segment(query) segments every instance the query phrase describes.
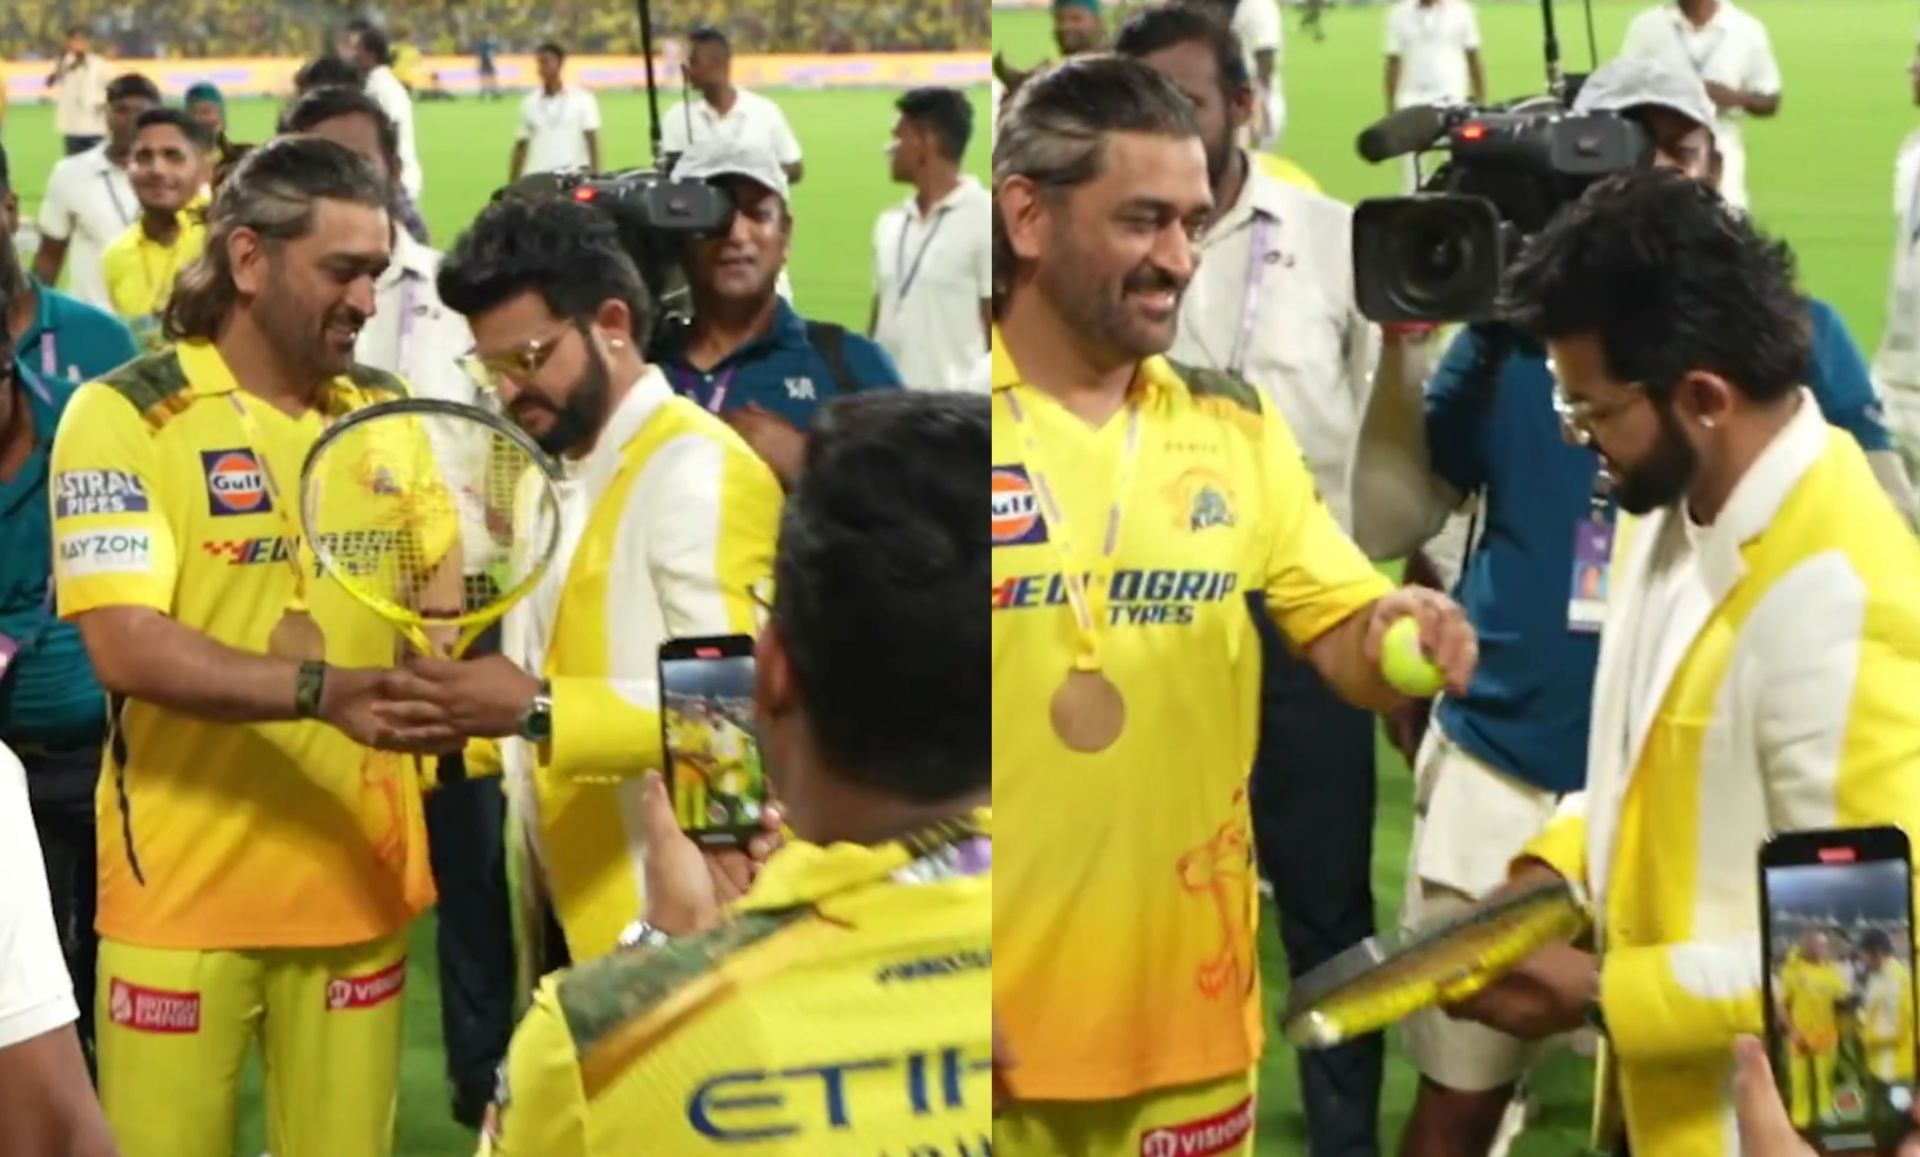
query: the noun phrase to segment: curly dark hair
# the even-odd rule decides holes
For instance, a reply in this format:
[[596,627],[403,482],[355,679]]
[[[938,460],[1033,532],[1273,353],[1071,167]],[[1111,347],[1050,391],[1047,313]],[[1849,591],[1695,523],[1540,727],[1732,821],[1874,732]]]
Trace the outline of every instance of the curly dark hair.
[[1203,5],[1194,0],[1178,0],[1137,10],[1120,28],[1114,44],[1115,52],[1131,58],[1140,58],[1184,44],[1199,43],[1213,52],[1223,91],[1229,95],[1250,91],[1253,81],[1240,40],[1230,27],[1231,8],[1223,12],[1218,5]]
[[547,197],[506,197],[485,208],[446,256],[436,283],[443,303],[470,318],[489,311],[522,292],[536,292],[555,316],[583,324],[610,298],[628,305],[634,338],[643,341],[651,331],[654,314],[653,302],[636,266],[621,245],[614,224],[595,209],[565,198]]
[[1805,379],[1812,355],[1808,302],[1795,288],[1795,259],[1787,245],[1764,234],[1704,184],[1672,171],[1655,169],[1614,176],[1597,184],[1534,239],[1507,276],[1501,307],[1508,321],[1544,340],[1591,333],[1597,337],[1610,375],[1619,381],[1643,383],[1650,395],[1663,400],[1686,374],[1703,370],[1724,378],[1750,400],[1764,403],[1785,397]]
[[991,533],[982,513],[978,474],[990,457],[992,434],[987,397],[886,390],[839,399],[820,410],[809,434],[805,467],[785,507],[775,566],[774,627],[789,654],[812,735],[838,776],[917,802],[943,802],[986,787],[991,783],[990,616],[970,612],[973,592],[990,582]]

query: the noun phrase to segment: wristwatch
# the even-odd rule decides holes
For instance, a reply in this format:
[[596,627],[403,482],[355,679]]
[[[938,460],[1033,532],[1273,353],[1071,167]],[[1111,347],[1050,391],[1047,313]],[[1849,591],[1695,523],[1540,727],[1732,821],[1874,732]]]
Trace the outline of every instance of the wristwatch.
[[326,669],[325,664],[318,661],[304,661],[297,668],[295,705],[297,718],[314,719],[320,715]]
[[519,737],[535,743],[546,743],[552,738],[552,707],[550,682],[544,680],[520,719],[517,731]]
[[629,924],[622,932],[616,944],[621,949],[640,948],[655,948],[665,945],[671,939],[669,935],[646,920],[642,919]]

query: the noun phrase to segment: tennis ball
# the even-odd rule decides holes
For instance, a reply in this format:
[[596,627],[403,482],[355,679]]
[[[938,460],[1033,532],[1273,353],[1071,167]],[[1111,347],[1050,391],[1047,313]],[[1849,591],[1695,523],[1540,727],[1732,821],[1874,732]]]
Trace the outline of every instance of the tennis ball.
[[1443,673],[1427,658],[1421,646],[1419,624],[1415,617],[1406,615],[1389,626],[1383,640],[1381,652],[1381,668],[1387,683],[1397,691],[1412,698],[1429,698],[1441,691],[1445,681]]

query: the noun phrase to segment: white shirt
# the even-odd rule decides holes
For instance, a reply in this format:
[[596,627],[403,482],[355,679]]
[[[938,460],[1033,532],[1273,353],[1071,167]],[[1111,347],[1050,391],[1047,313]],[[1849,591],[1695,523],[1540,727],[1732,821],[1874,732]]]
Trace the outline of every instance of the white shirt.
[[[1254,143],[1264,146],[1278,140],[1285,112],[1280,69],[1280,55],[1283,47],[1284,29],[1279,0],[1239,0],[1229,25],[1243,47],[1248,75],[1262,104],[1261,113],[1254,128],[1252,139]],[[1272,51],[1274,55],[1274,72],[1270,89],[1261,89],[1256,56],[1259,51]]]
[[[1668,4],[1642,12],[1629,26],[1620,54],[1662,58],[1707,80],[1755,95],[1778,95],[1781,91],[1781,74],[1765,28],[1758,19],[1726,0],[1721,0],[1707,24],[1697,29],[1675,5]],[[1715,121],[1715,139],[1724,161],[1720,190],[1729,205],[1747,208],[1746,157],[1740,124],[1743,113],[1736,109],[1721,112]]]
[[590,90],[568,84],[551,96],[542,89],[529,93],[523,101],[516,140],[528,144],[524,173],[531,174],[587,167],[592,163],[585,134],[598,132],[602,126],[597,99]]
[[[610,602],[606,634],[613,690],[628,701],[658,708],[658,648],[667,638],[723,635],[733,630],[716,574],[723,472],[729,468],[721,441],[688,435],[653,449],[628,495],[619,533],[611,548],[609,587],[623,596]],[[560,486],[561,531],[554,560],[532,593],[510,610],[503,624],[503,652],[526,672],[543,671],[571,567],[592,513],[620,470],[627,446],[674,392],[660,369],[650,366],[610,416],[592,450],[582,458],[563,460],[564,479]],[[525,740],[507,739],[501,746],[511,804],[538,859],[546,863],[533,778],[537,754]],[[610,789],[628,834],[629,865],[637,892],[645,896],[641,779],[635,774]]]
[[[1342,526],[1351,528],[1349,473],[1379,348],[1378,331],[1357,312],[1351,258],[1352,210],[1344,204],[1286,183],[1264,172],[1249,153],[1249,177],[1235,205],[1205,233],[1197,272],[1183,299],[1175,342],[1168,355],[1176,361],[1231,372],[1263,391],[1277,406],[1298,440],[1320,491]],[[1262,250],[1253,249],[1257,233],[1264,233]]]
[[1877,385],[1910,394],[1920,391],[1920,152],[1920,130],[1916,130],[1903,141],[1896,160],[1893,194],[1893,207],[1896,226],[1890,270],[1890,291],[1884,335],[1873,368]]
[[980,355],[970,371],[964,387],[966,391],[986,395],[991,394],[992,359],[990,351]]
[[1630,734],[1643,735],[1664,694],[1667,685],[1660,677],[1661,654],[1675,622],[1694,622],[1701,603],[1710,601],[1708,591],[1698,572],[1696,559],[1707,530],[1686,513],[1684,499],[1665,522],[1651,558],[1640,613],[1634,621],[1624,626],[1632,634],[1630,699],[1628,711]]
[[63,73],[55,89],[56,129],[63,136],[103,136],[107,133],[106,110],[109,67],[105,59],[90,51],[80,65]]
[[703,97],[695,96],[664,114],[661,127],[663,152],[684,153],[693,142],[722,138],[762,147],[770,151],[781,165],[793,165],[802,162],[802,149],[782,111],[772,100],[737,87],[733,107],[722,117]]
[[24,769],[14,753],[0,744],[0,1051],[78,1020],[78,1010],[57,935],[43,861],[30,810]]
[[1416,0],[1398,0],[1386,15],[1385,55],[1401,59],[1401,71],[1395,99],[1396,108],[1431,103],[1458,103],[1469,99],[1472,84],[1465,54],[1480,49],[1481,41],[1475,10],[1467,0],[1440,0],[1424,7]]
[[914,194],[880,214],[873,233],[875,290],[879,309],[875,337],[898,364],[903,384],[916,389],[961,390],[988,340],[981,322],[981,302],[992,297],[992,196],[970,175],[924,215]]
[[473,350],[473,338],[466,318],[442,304],[435,285],[443,254],[418,243],[402,229],[398,231],[391,263],[376,283],[376,313],[361,330],[354,354],[360,363],[401,376],[417,397],[473,403],[478,389],[462,368],[459,361]]
[[383,65],[373,69],[365,79],[364,88],[395,124],[397,129],[401,184],[415,204],[419,203],[424,185],[424,177],[417,151],[412,100],[405,87],[388,67]]
[[51,172],[39,215],[38,228],[42,236],[68,242],[66,258],[71,293],[83,301],[113,312],[101,267],[103,249],[136,221],[140,210],[125,169],[108,161],[104,142],[93,149],[57,161]]

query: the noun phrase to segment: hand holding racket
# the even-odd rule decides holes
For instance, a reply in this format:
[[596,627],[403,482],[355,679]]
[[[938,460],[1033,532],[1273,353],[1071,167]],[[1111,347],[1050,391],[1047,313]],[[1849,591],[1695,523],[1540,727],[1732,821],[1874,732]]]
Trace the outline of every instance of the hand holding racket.
[[309,452],[302,469],[300,506],[303,535],[324,571],[357,600],[394,625],[421,656],[454,659],[540,583],[557,549],[560,527],[556,468],[530,437],[502,417],[475,406],[429,399],[405,399],[357,409],[328,430]]
[[[1438,1005],[1458,1006],[1459,1014],[1470,1015],[1473,1006],[1466,1003],[1546,947],[1566,944],[1585,931],[1589,919],[1570,886],[1555,874],[1541,878],[1528,875],[1466,911],[1404,934],[1384,933],[1361,942],[1301,978],[1293,987],[1282,1023],[1287,1039],[1300,1048],[1326,1048],[1382,1029],[1415,1012]],[[1503,1006],[1497,995],[1491,998],[1496,1014]]]

